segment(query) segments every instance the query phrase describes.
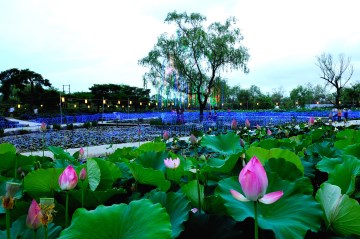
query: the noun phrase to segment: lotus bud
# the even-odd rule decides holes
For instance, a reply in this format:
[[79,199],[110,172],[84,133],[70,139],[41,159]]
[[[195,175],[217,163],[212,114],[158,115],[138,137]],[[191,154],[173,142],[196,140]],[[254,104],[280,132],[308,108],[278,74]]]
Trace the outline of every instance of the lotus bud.
[[245,127],[248,129],[250,129],[250,122],[247,118],[245,121]]
[[241,147],[245,148],[243,147],[245,147],[245,141],[242,139],[240,139],[240,143]]
[[86,178],[87,173],[86,175],[86,169],[84,168],[82,168],[79,175],[80,180],[84,181]]
[[40,206],[36,201],[36,200],[33,199],[30,205],[27,216],[26,220],[26,224],[29,228],[34,229],[35,229],[39,228],[42,224],[42,217],[43,217]]
[[42,122],[40,127],[40,131],[44,132],[45,130],[46,132],[47,126],[45,122],[44,122]]
[[78,181],[78,177],[76,172],[74,168],[70,165],[63,171],[63,173],[59,176],[59,180],[58,181],[61,189],[64,190],[70,190],[76,187]]
[[166,141],[169,139],[169,135],[168,131],[164,131],[163,135],[163,139]]
[[232,119],[231,124],[231,129],[233,130],[237,129],[237,121],[234,119]]
[[192,134],[191,133],[190,139],[190,143],[193,145],[197,143],[197,141],[196,137]]

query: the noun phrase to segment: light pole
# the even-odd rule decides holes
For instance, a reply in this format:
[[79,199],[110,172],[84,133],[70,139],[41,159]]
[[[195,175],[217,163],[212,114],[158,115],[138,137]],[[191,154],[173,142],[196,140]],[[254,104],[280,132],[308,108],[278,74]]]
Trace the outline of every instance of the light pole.
[[62,125],[62,101],[61,90],[60,93],[59,104],[60,110],[61,120],[61,124],[59,125]]

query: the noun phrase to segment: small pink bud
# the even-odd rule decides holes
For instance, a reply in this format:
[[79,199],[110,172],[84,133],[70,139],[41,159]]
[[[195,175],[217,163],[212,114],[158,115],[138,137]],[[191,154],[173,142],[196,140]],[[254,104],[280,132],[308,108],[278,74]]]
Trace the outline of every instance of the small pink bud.
[[46,131],[47,126],[45,122],[42,122],[40,128],[40,129],[42,132]]
[[243,139],[240,139],[240,143],[241,147],[245,148],[243,147],[245,147],[245,143]]
[[29,228],[33,229],[37,229],[38,228],[42,225],[41,222],[42,214],[41,209],[38,203],[33,199],[30,205],[27,216],[26,220],[26,224]]
[[197,213],[198,211],[198,209],[196,208],[192,208],[191,211],[193,213]]
[[237,122],[234,118],[231,122],[231,129],[233,130],[237,129]]
[[245,121],[245,127],[249,129],[250,127],[250,122],[247,118]]
[[191,133],[190,139],[190,143],[193,145],[197,143],[197,141],[196,137],[192,134]]
[[87,172],[86,174],[86,170],[87,169],[83,168],[82,169],[80,172],[79,176],[80,180],[84,181],[86,178]]
[[85,155],[83,154],[85,153],[83,148],[81,147],[79,151],[79,155],[81,156]]
[[270,129],[267,130],[267,134],[268,136],[272,135],[272,133]]
[[164,131],[163,135],[163,139],[166,140],[170,139],[169,138],[169,134],[168,131]]

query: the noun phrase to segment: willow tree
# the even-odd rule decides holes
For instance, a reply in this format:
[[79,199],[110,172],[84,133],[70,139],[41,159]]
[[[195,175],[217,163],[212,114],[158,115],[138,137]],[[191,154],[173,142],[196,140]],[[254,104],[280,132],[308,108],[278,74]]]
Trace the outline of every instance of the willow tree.
[[[165,75],[169,72],[164,68],[165,63],[170,63],[172,70],[176,72],[187,85],[186,90],[192,94],[196,95],[199,104],[200,112],[200,118],[202,119],[204,110],[214,87],[217,81],[222,79],[221,75],[224,71],[233,70],[242,70],[247,73],[248,69],[246,64],[249,58],[248,49],[241,45],[243,38],[240,29],[236,27],[236,19],[233,17],[228,18],[225,23],[215,22],[205,27],[206,17],[198,13],[192,13],[189,15],[185,12],[180,14],[175,11],[168,14],[165,20],[165,23],[176,25],[176,31],[171,36],[165,33],[161,34],[152,50],[143,59],[139,60],[139,64],[150,69],[144,76],[144,80],[150,82],[156,87],[160,87],[164,84],[170,84],[169,79]],[[185,93],[185,87],[179,89]]]

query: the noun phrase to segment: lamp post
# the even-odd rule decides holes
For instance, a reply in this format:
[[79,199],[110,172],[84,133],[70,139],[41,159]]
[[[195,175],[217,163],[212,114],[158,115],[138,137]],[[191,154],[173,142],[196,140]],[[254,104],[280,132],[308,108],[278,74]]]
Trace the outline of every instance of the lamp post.
[[61,120],[61,124],[59,125],[62,125],[62,101],[61,90],[60,93],[59,104],[60,110]]

